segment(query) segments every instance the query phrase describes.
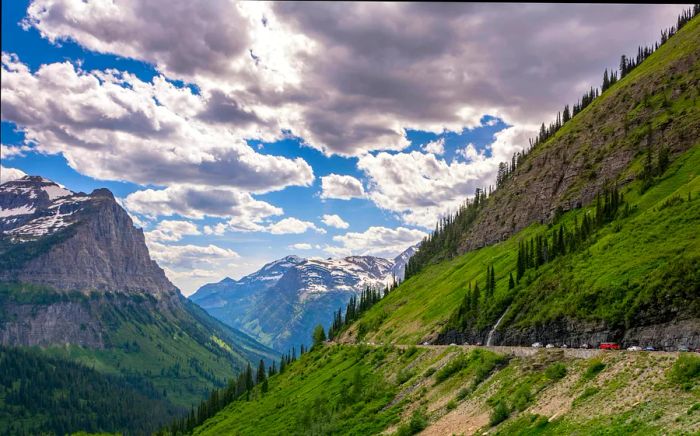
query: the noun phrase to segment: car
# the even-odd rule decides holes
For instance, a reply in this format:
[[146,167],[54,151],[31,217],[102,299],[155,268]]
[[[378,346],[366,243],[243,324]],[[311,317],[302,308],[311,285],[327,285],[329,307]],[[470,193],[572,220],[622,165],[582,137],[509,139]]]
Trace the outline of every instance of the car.
[[428,341],[424,341],[422,345],[426,346],[429,345],[430,345]]
[[642,348],[639,346],[631,346],[626,349],[629,351],[634,351],[634,352],[638,351],[642,351]]
[[585,343],[581,345],[580,348],[585,349],[591,348],[590,347],[590,345],[586,343]]
[[616,343],[612,342],[604,342],[599,345],[599,349],[610,350],[618,350],[620,349],[620,345]]
[[474,345],[478,346],[482,346],[483,345],[482,342],[478,342]]
[[457,344],[453,342],[454,343],[450,343],[449,346],[454,346]]
[[532,344],[532,347],[535,348],[541,348],[543,347],[542,343],[538,342],[536,342]]
[[656,349],[652,346],[648,346],[644,348],[644,351],[656,351]]
[[556,348],[556,346],[550,343],[548,344],[547,344],[545,348],[551,349],[552,348]]
[[564,344],[560,347],[564,349],[568,348],[568,345],[567,344]]
[[677,351],[682,352],[688,352],[690,351],[688,347],[686,346],[682,346],[678,347]]

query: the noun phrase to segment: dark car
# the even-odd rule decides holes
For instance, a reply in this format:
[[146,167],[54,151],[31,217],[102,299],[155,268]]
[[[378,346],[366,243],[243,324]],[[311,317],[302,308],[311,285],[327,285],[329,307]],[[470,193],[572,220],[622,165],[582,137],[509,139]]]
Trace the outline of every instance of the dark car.
[[652,346],[648,346],[644,348],[644,351],[656,351],[656,349]]

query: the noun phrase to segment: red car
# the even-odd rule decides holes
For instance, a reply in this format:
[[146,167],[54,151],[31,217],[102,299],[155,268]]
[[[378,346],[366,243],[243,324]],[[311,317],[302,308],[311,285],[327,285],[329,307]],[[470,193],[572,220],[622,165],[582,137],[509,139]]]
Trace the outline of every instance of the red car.
[[616,343],[602,343],[599,345],[599,349],[615,350],[619,350],[620,349],[620,345]]

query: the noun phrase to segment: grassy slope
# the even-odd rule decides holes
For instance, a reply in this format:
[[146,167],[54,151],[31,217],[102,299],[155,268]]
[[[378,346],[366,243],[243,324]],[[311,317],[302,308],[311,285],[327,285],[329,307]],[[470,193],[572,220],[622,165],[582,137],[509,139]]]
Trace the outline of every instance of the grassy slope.
[[[463,298],[468,283],[476,281],[484,288],[487,265],[494,265],[497,282],[496,293],[479,320],[482,327],[493,324],[506,307],[504,302],[514,298],[514,307],[509,313],[518,317],[508,316],[500,325],[506,328],[511,322],[523,326],[554,320],[561,316],[600,320],[615,324],[634,316],[635,302],[655,301],[665,284],[661,278],[671,265],[683,264],[683,260],[700,261],[700,176],[697,172],[700,167],[700,146],[696,146],[675,161],[660,181],[643,195],[638,195],[638,182],[632,183],[624,193],[634,212],[630,217],[616,220],[599,231],[594,243],[586,250],[567,255],[528,273],[514,290],[508,291],[508,274],[515,271],[518,242],[548,230],[546,225],[533,225],[504,242],[471,252],[449,261],[434,265],[408,280],[369,311],[350,331],[353,336],[363,323],[369,340],[384,342],[416,343],[440,329]],[[585,208],[565,214],[561,222],[571,225],[576,216],[580,223],[582,215],[594,208]],[[671,197],[679,197],[684,201],[669,207],[661,207]],[[631,287],[622,285],[628,279]],[[690,191],[692,200],[686,201]]]
[[[270,378],[270,391],[262,396],[257,390],[250,401],[236,401],[195,431],[196,435],[311,434],[340,434],[359,435],[408,431],[408,424],[414,416],[423,417],[429,434],[460,434],[488,428],[495,404],[502,402],[510,417],[496,428],[507,435],[517,430],[527,434],[534,422],[541,426],[543,434],[587,433],[606,426],[610,435],[629,430],[637,434],[659,434],[666,431],[700,431],[700,410],[689,411],[700,399],[697,369],[694,379],[684,385],[671,380],[668,375],[677,359],[676,355],[653,355],[645,353],[602,353],[602,357],[585,360],[564,358],[561,353],[545,351],[530,357],[507,358],[485,350],[468,352],[455,347],[404,349],[388,346],[379,348],[362,346],[334,345],[307,354],[284,373]],[[589,368],[599,360],[605,365],[599,373],[590,373]],[[551,423],[537,421],[538,416],[555,416]],[[549,369],[557,363],[559,371]]]

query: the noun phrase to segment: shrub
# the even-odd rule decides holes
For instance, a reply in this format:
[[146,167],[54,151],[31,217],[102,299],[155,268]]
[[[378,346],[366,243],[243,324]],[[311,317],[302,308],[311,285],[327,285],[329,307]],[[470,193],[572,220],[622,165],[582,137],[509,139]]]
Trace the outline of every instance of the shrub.
[[566,366],[562,363],[554,363],[548,367],[545,371],[545,376],[551,380],[555,380],[554,381],[562,379],[566,375],[567,371]]
[[447,403],[446,408],[449,411],[453,410],[457,407],[457,403],[455,399],[451,400]]
[[406,350],[404,354],[404,358],[408,359],[409,358],[415,354],[418,350],[418,349],[414,344],[407,349]]
[[505,404],[501,400],[495,404],[491,413],[489,422],[490,426],[495,426],[504,421],[509,417],[509,413],[508,409]]
[[668,372],[668,376],[671,381],[682,386],[685,390],[690,390],[695,384],[696,379],[700,378],[700,357],[695,356],[688,354],[682,354],[676,361]]
[[582,402],[583,401],[599,392],[599,389],[596,387],[587,387],[584,391],[579,397],[574,400],[573,405],[575,406]]
[[589,380],[593,378],[605,368],[605,364],[598,359],[593,359],[589,364],[583,376],[584,380]]
[[406,382],[414,376],[414,372],[409,370],[401,369],[397,375],[397,382],[400,386]]
[[427,418],[424,414],[422,410],[416,410],[413,414],[409,422],[400,426],[394,436],[410,436],[416,434],[420,432],[427,427]]
[[433,367],[431,367],[427,369],[424,374],[424,377],[427,378],[433,375],[436,371],[437,370]]

